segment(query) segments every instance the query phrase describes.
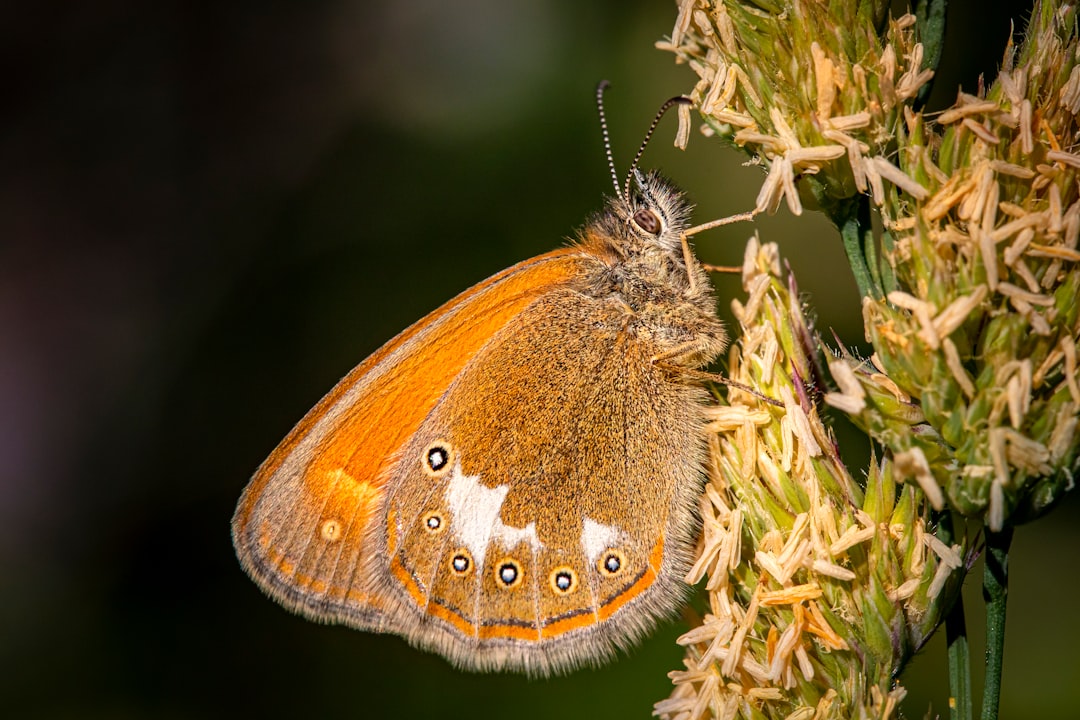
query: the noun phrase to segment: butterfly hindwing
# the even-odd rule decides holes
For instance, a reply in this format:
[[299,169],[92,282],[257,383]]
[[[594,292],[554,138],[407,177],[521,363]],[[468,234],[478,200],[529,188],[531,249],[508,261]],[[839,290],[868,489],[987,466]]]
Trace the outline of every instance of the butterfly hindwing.
[[[656,349],[629,325],[630,319],[617,301],[600,300],[568,288],[549,291],[494,337],[461,372],[402,451],[387,508],[398,525],[388,525],[388,593],[401,598],[396,622],[414,642],[438,649],[461,664],[480,668],[553,669],[607,656],[616,647],[632,643],[674,604],[686,566],[687,527],[700,477],[701,389],[679,381],[650,360]],[[552,332],[552,326],[569,323],[594,329],[568,338]],[[591,643],[575,643],[573,639],[586,632],[598,635]],[[631,601],[643,612],[619,613]]]

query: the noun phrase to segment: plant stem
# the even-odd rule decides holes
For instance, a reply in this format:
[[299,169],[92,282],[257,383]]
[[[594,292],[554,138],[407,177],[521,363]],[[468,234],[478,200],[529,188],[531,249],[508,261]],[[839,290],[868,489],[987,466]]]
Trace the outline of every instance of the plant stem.
[[[914,7],[914,11],[917,18],[919,34],[925,50],[923,68],[930,69],[936,71],[943,51],[946,19],[947,0],[917,0]],[[919,90],[916,101],[916,107],[920,108],[926,103],[933,85],[932,81],[923,85]]]
[[844,248],[861,297],[872,297],[876,299],[883,297],[879,284],[875,279],[867,259],[867,249],[873,257],[873,232],[869,209],[869,199],[865,196],[860,196],[849,203],[835,218],[840,229]]
[[987,610],[986,643],[986,671],[981,718],[985,720],[996,720],[998,713],[1002,673],[1005,633],[1006,608],[1008,588],[1008,553],[1013,534],[1013,528],[1007,525],[1000,533],[988,532],[984,564],[983,595]]
[[[962,593],[958,593],[954,602],[945,619],[945,625],[950,684],[950,720],[972,720],[973,715],[970,667],[970,650],[966,627],[966,619]],[[940,532],[939,537],[945,544],[951,544],[955,536],[952,513],[943,512],[939,524]]]

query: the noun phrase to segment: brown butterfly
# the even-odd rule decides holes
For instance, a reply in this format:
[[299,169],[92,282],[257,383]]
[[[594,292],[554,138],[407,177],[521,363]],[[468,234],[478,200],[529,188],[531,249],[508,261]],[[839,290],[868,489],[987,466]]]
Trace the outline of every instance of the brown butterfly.
[[[467,290],[398,335],[352,371],[304,417],[257,471],[241,496],[232,524],[234,545],[244,570],[276,601],[309,619],[399,635],[468,669],[521,671],[542,675],[600,662],[635,642],[679,607],[699,525],[694,508],[703,480],[705,392],[692,371],[710,363],[727,345],[711,286],[685,239],[690,207],[679,191],[655,174],[641,174],[634,163],[620,190],[603,119],[602,82],[597,97],[616,194],[570,246],[524,261]],[[674,97],[660,109],[649,136],[667,107],[688,100]]]

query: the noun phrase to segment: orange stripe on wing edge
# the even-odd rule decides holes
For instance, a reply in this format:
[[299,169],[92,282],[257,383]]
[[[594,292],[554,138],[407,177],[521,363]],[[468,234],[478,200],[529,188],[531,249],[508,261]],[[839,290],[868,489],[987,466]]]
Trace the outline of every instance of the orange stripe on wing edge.
[[620,608],[638,595],[655,582],[657,575],[653,568],[660,567],[663,555],[664,538],[662,534],[649,556],[649,567],[641,577],[629,587],[603,604],[599,609],[599,616],[601,621],[605,620],[613,614]]
[[499,638],[507,638],[531,641],[535,642],[540,639],[540,633],[536,627],[513,625],[498,623],[481,626],[479,633],[480,639]]
[[275,566],[287,579],[293,578],[288,584],[310,589],[319,594],[323,594],[334,599],[346,601],[357,605],[370,607],[378,611],[385,611],[385,602],[380,597],[335,584],[329,585],[308,575],[296,573],[296,565],[287,560],[283,554],[269,547],[266,552],[271,565]]
[[542,630],[542,638],[555,637],[579,628],[586,627],[604,621],[616,612],[624,605],[639,595],[656,581],[657,574],[654,568],[660,567],[663,556],[664,539],[662,535],[649,555],[649,563],[645,571],[630,585],[603,603],[596,613],[584,612],[556,620],[544,626]]
[[448,622],[468,637],[478,637],[483,639],[506,638],[535,641],[539,639],[537,628],[505,623],[496,623],[480,626],[479,631],[475,624],[454,610],[433,600],[429,602],[429,598],[425,595],[413,575],[403,566],[397,556],[391,561],[391,572],[402,584],[415,603],[420,607],[425,607],[428,614]]
[[412,574],[400,562],[396,555],[391,562],[391,573],[399,580],[415,603],[421,609],[428,605],[428,597],[416,581]]
[[541,634],[542,638],[546,639],[558,636],[570,631],[583,627],[591,626],[597,624],[597,617],[595,613],[586,611],[563,618],[547,624],[542,627]]
[[476,637],[476,626],[457,613],[435,602],[429,602],[430,598],[422,590],[412,573],[402,565],[396,554],[391,561],[391,572],[405,588],[411,598],[420,609],[424,609],[427,614],[447,621],[468,637]]

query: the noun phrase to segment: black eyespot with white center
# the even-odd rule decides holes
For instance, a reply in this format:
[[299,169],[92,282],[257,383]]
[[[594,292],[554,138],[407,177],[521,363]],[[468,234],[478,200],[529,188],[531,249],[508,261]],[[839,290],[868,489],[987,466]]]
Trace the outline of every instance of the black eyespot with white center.
[[656,213],[649,209],[645,208],[641,208],[636,211],[632,217],[632,221],[640,230],[651,235],[658,235],[662,229],[662,222]]
[[426,531],[432,534],[440,533],[444,527],[444,522],[441,514],[435,511],[426,513],[422,518],[421,521]]
[[448,473],[452,466],[454,459],[453,447],[447,441],[439,439],[428,445],[422,453],[422,467],[425,473],[432,477],[440,477]]
[[464,553],[458,553],[453,556],[451,560],[451,568],[455,574],[460,575],[466,574],[472,566],[472,562],[469,556]]
[[556,574],[554,582],[557,589],[563,592],[569,591],[573,581],[571,574],[567,572],[561,572]]
[[554,569],[551,573],[549,579],[549,584],[553,592],[558,595],[567,595],[576,590],[578,584],[577,575],[571,567],[564,566]]
[[517,586],[522,582],[523,573],[520,564],[515,560],[511,558],[505,558],[497,564],[496,576],[499,583],[505,588],[512,588]]
[[618,575],[626,567],[626,560],[622,553],[616,550],[609,550],[601,556],[598,569],[603,575],[610,576]]
[[437,472],[445,467],[448,462],[448,453],[443,447],[433,447],[428,450],[427,457],[427,462],[429,467],[432,471]]

